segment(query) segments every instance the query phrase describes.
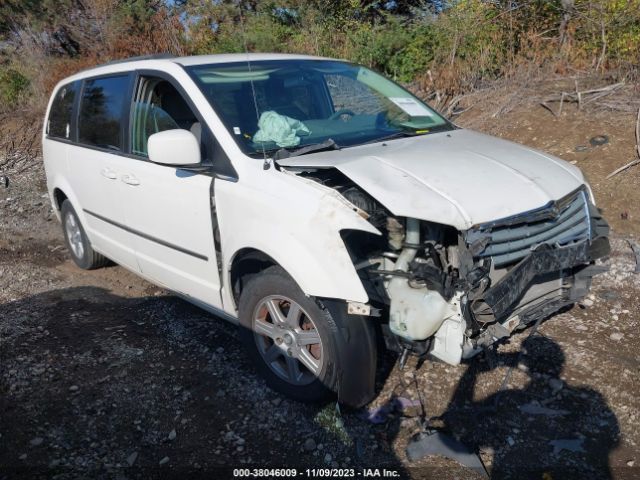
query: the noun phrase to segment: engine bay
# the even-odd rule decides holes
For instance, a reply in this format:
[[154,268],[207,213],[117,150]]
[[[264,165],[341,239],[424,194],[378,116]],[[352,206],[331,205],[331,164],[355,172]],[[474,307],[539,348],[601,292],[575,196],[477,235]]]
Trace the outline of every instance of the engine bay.
[[[601,242],[587,242],[581,237],[571,238],[562,245],[557,241],[552,245],[541,242],[532,246],[522,255],[509,261],[510,254],[485,254],[514,244],[512,237],[500,244],[495,241],[507,231],[503,223],[481,226],[461,232],[451,226],[420,220],[395,216],[386,208],[338,170],[333,168],[311,168],[294,171],[297,175],[336,190],[353,206],[355,210],[383,234],[379,235],[353,230],[342,230],[341,235],[369,297],[373,315],[379,316],[387,347],[404,354],[430,355],[448,363],[455,364],[540,318],[548,315],[586,295],[592,277],[599,270],[591,263],[608,252],[606,222],[589,235]],[[531,230],[556,232],[559,228],[541,212],[535,212],[533,216],[505,220],[511,237],[523,229],[525,239]],[[589,229],[598,228],[599,215],[595,209],[587,210],[585,218]],[[576,214],[579,195],[573,192],[562,215]]]

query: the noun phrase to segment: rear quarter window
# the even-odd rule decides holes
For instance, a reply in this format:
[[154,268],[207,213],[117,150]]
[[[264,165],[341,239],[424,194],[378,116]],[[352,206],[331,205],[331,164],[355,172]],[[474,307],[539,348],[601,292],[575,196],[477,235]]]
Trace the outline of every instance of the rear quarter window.
[[86,80],[83,88],[78,121],[78,141],[83,144],[118,151],[122,150],[123,131],[122,126],[124,108],[128,98],[129,75],[122,75]]
[[52,103],[47,124],[47,135],[51,137],[69,139],[71,134],[71,125],[74,102],[79,88],[79,82],[74,82],[63,86],[58,90]]

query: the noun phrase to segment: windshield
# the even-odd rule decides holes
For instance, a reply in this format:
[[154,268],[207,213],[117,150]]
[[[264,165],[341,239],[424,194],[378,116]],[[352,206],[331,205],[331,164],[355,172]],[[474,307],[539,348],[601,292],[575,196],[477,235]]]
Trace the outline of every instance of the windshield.
[[321,60],[277,60],[191,66],[188,70],[242,150],[249,155],[262,155],[263,151],[271,153],[282,148],[298,148],[332,139],[341,148],[404,135],[418,135],[454,128],[446,120],[423,102],[395,83],[364,67],[344,62]]

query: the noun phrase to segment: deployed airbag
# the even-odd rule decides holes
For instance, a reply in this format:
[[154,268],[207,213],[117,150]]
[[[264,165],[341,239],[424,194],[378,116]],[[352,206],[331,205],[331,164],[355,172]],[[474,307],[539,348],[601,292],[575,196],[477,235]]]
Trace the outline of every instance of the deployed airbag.
[[274,111],[265,111],[260,117],[258,124],[259,129],[254,136],[253,141],[257,143],[264,143],[273,142],[280,147],[290,147],[297,146],[300,142],[300,136],[305,136],[310,134],[309,128],[300,121],[280,114]]

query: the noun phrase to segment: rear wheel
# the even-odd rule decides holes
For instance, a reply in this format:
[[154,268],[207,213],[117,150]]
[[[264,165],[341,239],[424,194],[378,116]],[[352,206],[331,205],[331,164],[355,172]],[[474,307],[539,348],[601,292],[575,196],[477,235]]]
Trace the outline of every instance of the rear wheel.
[[108,264],[109,260],[100,254],[94,251],[76,213],[69,200],[65,200],[61,207],[61,214],[62,224],[66,245],[70,253],[73,260],[79,268],[88,270],[102,267]]
[[[369,372],[375,372],[376,356],[373,332],[359,317],[348,317],[335,308],[329,309],[312,297],[307,296],[286,272],[280,267],[272,267],[250,278],[243,290],[239,301],[240,335],[249,356],[271,388],[299,401],[308,402],[320,402],[340,393],[340,383],[350,378],[346,371],[355,368],[357,377],[367,377]],[[346,403],[362,403],[372,395],[373,385],[358,388],[359,399],[346,399]],[[361,361],[344,365],[363,345],[368,345]],[[351,342],[344,340],[344,333],[348,329],[351,333]],[[359,344],[354,349],[353,343]]]

